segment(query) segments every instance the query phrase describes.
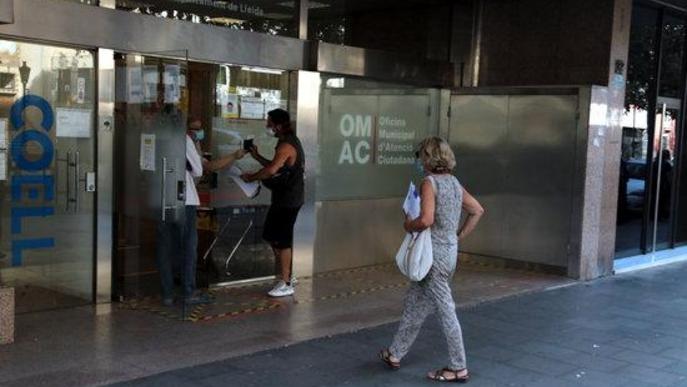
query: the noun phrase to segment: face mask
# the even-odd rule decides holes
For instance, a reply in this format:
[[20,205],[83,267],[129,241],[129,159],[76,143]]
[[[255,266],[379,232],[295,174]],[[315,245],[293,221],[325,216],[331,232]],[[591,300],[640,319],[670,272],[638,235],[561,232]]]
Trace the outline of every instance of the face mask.
[[204,130],[196,130],[198,131],[194,131],[194,136],[196,141],[202,141],[204,138]]
[[425,173],[425,169],[420,159],[416,159],[415,162],[415,167],[418,172],[420,175],[424,175]]
[[268,137],[275,137],[276,135],[276,133],[272,130],[273,129],[268,127],[268,128],[265,129],[265,132]]

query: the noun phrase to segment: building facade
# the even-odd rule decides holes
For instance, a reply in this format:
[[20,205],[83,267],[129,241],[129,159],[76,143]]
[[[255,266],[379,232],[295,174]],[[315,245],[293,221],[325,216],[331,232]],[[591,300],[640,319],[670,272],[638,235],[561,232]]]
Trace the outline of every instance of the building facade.
[[[683,155],[684,31],[687,4],[622,0],[589,1],[413,0],[399,2],[327,0],[274,1],[0,0],[0,284],[17,287],[19,312],[127,299],[157,292],[158,281],[155,263],[156,229],[162,223],[182,223],[185,128],[190,117],[201,119],[207,135],[201,147],[210,159],[233,151],[250,137],[268,157],[275,141],[264,134],[265,113],[278,106],[290,110],[307,155],[306,203],[297,222],[294,271],[300,276],[391,261],[403,234],[396,221],[408,181],[419,179],[412,166],[415,146],[426,135],[442,135],[453,144],[458,160],[457,177],[484,203],[488,213],[478,233],[462,247],[466,258],[549,271],[574,278],[589,279],[612,274],[618,257],[654,261],[656,250],[680,248],[685,226],[680,205]],[[230,172],[220,172],[199,181],[200,282],[212,286],[268,279],[274,272],[274,261],[260,237],[270,193],[248,199]],[[236,164],[243,171],[258,167],[248,158]]]

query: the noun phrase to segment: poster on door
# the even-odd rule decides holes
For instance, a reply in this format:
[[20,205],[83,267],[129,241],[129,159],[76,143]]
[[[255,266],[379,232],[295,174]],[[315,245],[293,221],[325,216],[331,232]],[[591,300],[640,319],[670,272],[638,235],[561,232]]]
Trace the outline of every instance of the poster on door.
[[242,96],[240,99],[240,117],[244,119],[263,119],[265,112],[265,105],[262,99],[257,97],[248,97]]
[[140,154],[140,169],[143,171],[150,171],[154,172],[156,170],[155,165],[155,160],[156,146],[155,142],[156,138],[155,134],[141,133]]
[[56,136],[59,137],[82,138],[91,138],[92,122],[92,109],[56,108]]
[[174,104],[179,103],[181,94],[180,91],[180,65],[165,65],[164,68],[163,78],[164,88],[165,92],[164,97],[166,103],[172,103]]
[[8,179],[7,178],[8,149],[8,140],[7,123],[7,119],[0,119],[0,181]]
[[227,93],[222,104],[222,116],[229,119],[238,118],[239,116],[239,96],[235,94],[231,94]]
[[157,102],[158,91],[159,75],[157,66],[153,65],[143,66],[143,101],[147,103]]

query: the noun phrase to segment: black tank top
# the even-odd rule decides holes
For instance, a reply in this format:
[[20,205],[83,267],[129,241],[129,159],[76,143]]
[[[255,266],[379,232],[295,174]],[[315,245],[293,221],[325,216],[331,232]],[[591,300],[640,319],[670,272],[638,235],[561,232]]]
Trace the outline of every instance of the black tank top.
[[296,160],[293,166],[289,166],[285,165],[278,171],[274,184],[265,184],[272,192],[271,200],[272,206],[278,207],[295,208],[304,205],[304,171],[305,161],[304,152],[300,141],[296,135],[292,133],[281,137],[277,144],[276,148],[285,143],[291,145],[296,149]]

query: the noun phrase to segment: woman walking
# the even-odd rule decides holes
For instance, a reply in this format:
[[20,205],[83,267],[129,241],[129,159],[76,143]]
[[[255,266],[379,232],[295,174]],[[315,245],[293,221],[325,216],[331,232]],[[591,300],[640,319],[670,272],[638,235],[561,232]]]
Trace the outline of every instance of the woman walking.
[[[455,271],[458,257],[458,243],[473,231],[484,212],[478,201],[465,190],[451,173],[456,164],[454,155],[447,141],[437,137],[431,137],[423,140],[416,155],[416,163],[426,176],[421,184],[421,215],[416,219],[406,219],[404,227],[407,232],[418,232],[431,227],[433,255],[433,264],[427,276],[421,282],[413,282],[407,292],[402,320],[390,347],[380,352],[381,359],[393,369],[399,369],[401,360],[408,352],[428,314],[436,310],[448,345],[449,362],[446,367],[429,373],[428,377],[434,381],[466,383],[469,379],[461,329],[456,313],[449,283]],[[465,210],[467,214],[466,220],[460,229],[461,210]]]

